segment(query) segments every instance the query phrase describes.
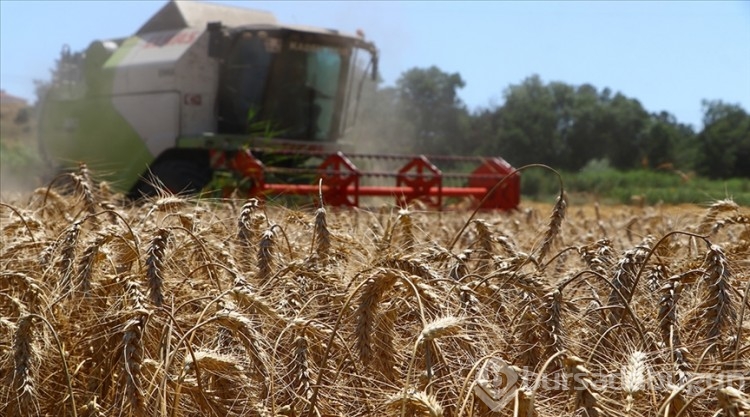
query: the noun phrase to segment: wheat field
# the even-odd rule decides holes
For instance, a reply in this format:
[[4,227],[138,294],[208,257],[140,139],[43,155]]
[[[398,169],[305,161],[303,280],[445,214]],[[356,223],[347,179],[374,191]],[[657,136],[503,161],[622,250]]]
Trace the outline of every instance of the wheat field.
[[293,209],[252,199],[214,201],[165,196],[133,205],[93,181],[85,167],[70,176],[74,187],[67,192],[53,186],[0,202],[0,414],[4,416],[614,416],[750,416],[750,211],[728,199],[689,207],[568,207],[564,193],[549,205],[524,203],[516,212],[427,211],[418,206],[401,209],[389,206],[371,210]]

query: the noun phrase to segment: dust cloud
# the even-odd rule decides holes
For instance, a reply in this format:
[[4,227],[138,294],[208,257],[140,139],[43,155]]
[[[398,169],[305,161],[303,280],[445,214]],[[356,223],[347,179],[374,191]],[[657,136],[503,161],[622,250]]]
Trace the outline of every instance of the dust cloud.
[[33,112],[32,107],[22,106],[7,102],[1,104],[0,122],[0,200],[4,201],[27,193],[42,185],[46,174],[37,146]]

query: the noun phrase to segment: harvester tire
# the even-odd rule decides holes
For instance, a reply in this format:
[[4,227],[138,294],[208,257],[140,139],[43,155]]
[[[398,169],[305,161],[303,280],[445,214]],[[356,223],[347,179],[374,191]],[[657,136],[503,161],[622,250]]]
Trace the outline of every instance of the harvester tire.
[[213,174],[208,161],[208,156],[203,153],[188,156],[184,155],[162,158],[156,161],[132,189],[129,195],[131,199],[147,198],[166,193],[173,194],[191,195],[200,192],[211,180]]

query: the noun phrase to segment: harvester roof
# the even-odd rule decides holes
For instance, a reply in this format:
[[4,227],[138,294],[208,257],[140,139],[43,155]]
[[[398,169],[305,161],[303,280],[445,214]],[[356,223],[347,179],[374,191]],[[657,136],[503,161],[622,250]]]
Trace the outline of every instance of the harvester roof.
[[137,37],[150,33],[166,31],[176,31],[189,28],[204,30],[209,22],[221,22],[223,26],[234,29],[251,28],[272,30],[277,29],[284,29],[302,32],[343,36],[356,39],[362,39],[354,34],[344,33],[331,29],[327,29],[304,25],[280,24],[271,12],[201,2],[189,0],[172,0],[163,7],[153,16],[136,32]]
[[256,24],[277,25],[277,20],[273,14],[265,11],[253,10],[237,7],[191,1],[170,1],[144,24],[135,34],[142,35],[147,33],[194,28],[205,29],[209,22],[220,22],[224,25],[230,27],[244,26],[250,24]]

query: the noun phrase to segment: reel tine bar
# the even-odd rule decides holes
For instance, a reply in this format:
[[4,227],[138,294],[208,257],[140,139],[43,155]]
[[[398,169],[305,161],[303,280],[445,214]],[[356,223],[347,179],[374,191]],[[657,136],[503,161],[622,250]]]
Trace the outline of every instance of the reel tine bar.
[[[441,211],[446,198],[469,198],[481,209],[492,209],[511,210],[516,208],[520,201],[520,176],[503,158],[455,157],[430,157],[420,155],[409,158],[393,155],[345,154],[339,151],[334,153],[273,150],[274,153],[325,158],[317,168],[294,168],[266,167],[248,148],[225,158],[230,162],[228,168],[233,171],[247,184],[243,191],[252,196],[261,198],[268,194],[322,195],[326,205],[337,207],[359,207],[361,196],[386,196],[395,197],[397,206],[404,207],[415,201],[420,201],[430,207]],[[349,157],[375,159],[408,160],[397,172],[361,171]],[[270,174],[285,173],[311,173],[321,184],[293,184],[286,182],[272,182]],[[429,159],[463,163],[472,162],[480,164],[470,173],[445,173]],[[395,177],[395,186],[362,185],[364,177],[374,178]],[[455,181],[461,180],[462,184],[458,186],[445,186],[445,180]],[[501,181],[503,182],[490,194],[486,194]]]

